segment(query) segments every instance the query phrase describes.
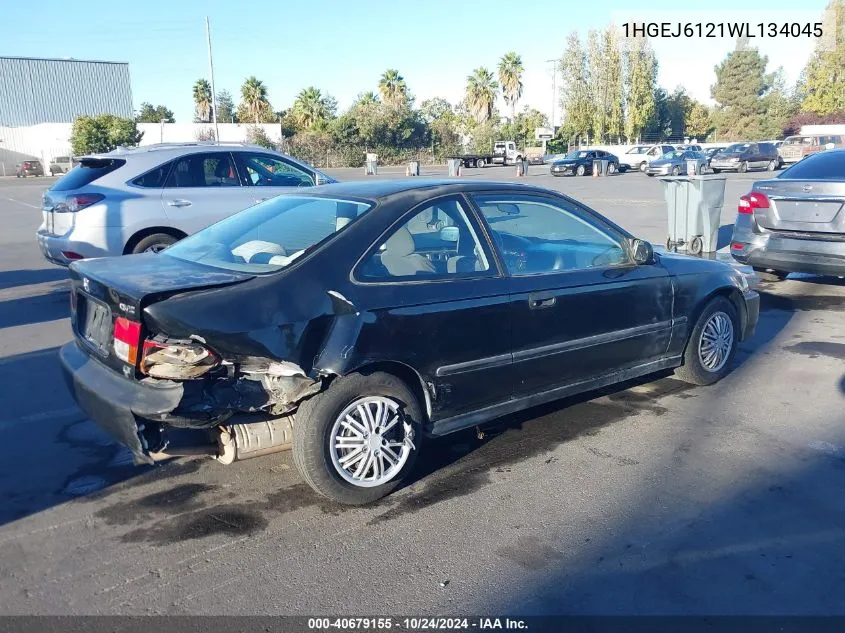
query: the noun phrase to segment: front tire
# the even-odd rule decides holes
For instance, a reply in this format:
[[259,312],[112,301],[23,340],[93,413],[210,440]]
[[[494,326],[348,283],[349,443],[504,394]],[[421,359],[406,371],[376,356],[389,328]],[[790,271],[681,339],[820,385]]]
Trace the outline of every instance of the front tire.
[[295,464],[306,483],[319,494],[341,504],[358,505],[372,503],[393,491],[405,481],[412,470],[422,442],[421,425],[423,415],[420,403],[406,384],[395,376],[381,371],[367,375],[356,373],[336,379],[325,391],[303,402],[295,414],[294,436],[292,451]]
[[475,164],[476,168],[484,168],[486,164],[484,159],[477,159]]
[[575,172],[577,176],[584,176],[586,172],[584,165],[578,165]]
[[741,173],[745,173],[747,172],[749,167],[747,161],[741,163],[738,168],[738,172]]
[[770,172],[775,171],[777,168],[777,163],[775,160],[771,160],[767,165],[766,170]]
[[676,166],[672,168],[671,175],[674,176],[679,176],[680,172],[680,167]]
[[739,321],[736,308],[727,298],[720,296],[713,299],[708,303],[699,317],[687,343],[682,366],[676,369],[675,375],[682,381],[696,385],[710,385],[722,379],[729,371],[736,349],[740,332]]

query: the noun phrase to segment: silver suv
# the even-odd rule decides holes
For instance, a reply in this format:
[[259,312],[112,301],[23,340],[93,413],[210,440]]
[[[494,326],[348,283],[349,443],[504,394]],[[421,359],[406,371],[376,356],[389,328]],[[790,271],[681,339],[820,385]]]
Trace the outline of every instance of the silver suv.
[[64,266],[78,259],[119,255],[149,251],[157,252],[182,238],[243,209],[296,187],[306,187],[335,181],[328,176],[288,156],[261,147],[242,144],[193,143],[189,144],[165,144],[119,149],[108,153],[81,158],[76,166],[44,193],[42,201],[43,223],[36,233],[39,246],[47,261]]

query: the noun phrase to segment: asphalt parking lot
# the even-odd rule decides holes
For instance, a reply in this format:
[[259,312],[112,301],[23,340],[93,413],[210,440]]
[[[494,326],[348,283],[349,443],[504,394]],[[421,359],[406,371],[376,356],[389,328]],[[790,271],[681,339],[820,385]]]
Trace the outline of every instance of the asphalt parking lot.
[[[666,375],[524,412],[493,424],[482,439],[468,431],[429,444],[413,484],[368,508],[347,508],[320,501],[298,477],[288,452],[224,466],[206,458],[180,459],[153,468],[131,466],[131,459],[76,408],[60,377],[56,349],[70,338],[65,270],[44,263],[35,243],[40,195],[51,179],[0,179],[0,438],[0,614],[492,614],[845,614],[845,585],[840,556],[845,539],[845,429],[842,424],[845,393],[845,281],[807,276],[761,286],[762,314],[755,338],[742,344],[733,373],[713,387],[692,388]],[[666,221],[660,181],[634,173],[605,178],[551,178],[546,168],[532,167],[524,181],[561,190],[589,204],[639,236],[662,244],[666,239]],[[729,175],[719,243],[726,246],[738,198],[760,174]],[[511,167],[465,171],[466,177],[514,178]],[[339,178],[363,178],[361,170],[334,170]],[[395,177],[403,171],[383,169],[378,177]],[[423,169],[424,176],[442,174],[442,169]]]

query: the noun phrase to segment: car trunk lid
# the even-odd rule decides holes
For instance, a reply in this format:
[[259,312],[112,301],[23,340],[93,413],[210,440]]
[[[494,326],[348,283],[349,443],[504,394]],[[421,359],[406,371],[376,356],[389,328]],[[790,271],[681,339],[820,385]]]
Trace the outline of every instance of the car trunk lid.
[[775,179],[755,184],[754,189],[763,193],[769,198],[769,208],[756,208],[754,214],[758,225],[769,230],[817,233],[845,233],[845,185],[832,181],[821,181]]
[[143,310],[147,305],[181,292],[219,287],[242,282],[255,277],[252,274],[218,269],[160,254],[149,253],[139,255],[87,260],[73,263],[70,268],[71,284],[71,321],[74,335],[83,348],[93,357],[128,377],[137,377],[136,368],[138,358],[127,361],[126,354],[115,353],[115,327],[124,332],[127,326],[134,327],[139,324],[139,347],[145,334],[142,318]]

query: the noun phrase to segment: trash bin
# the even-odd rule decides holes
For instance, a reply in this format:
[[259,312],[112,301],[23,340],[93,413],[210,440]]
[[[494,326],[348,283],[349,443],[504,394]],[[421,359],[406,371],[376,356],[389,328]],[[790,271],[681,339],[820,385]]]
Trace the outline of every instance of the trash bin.
[[718,247],[718,235],[725,188],[725,177],[720,175],[708,175],[706,176],[682,176],[661,178],[668,210],[668,230],[667,249],[672,251],[683,250],[692,255],[715,252]]
[[607,171],[608,171],[609,160],[603,159],[595,159],[593,162],[593,175],[604,176],[608,175]]
[[451,158],[447,160],[448,170],[448,175],[451,177],[458,177],[461,165],[461,159]]
[[365,165],[365,175],[377,175],[377,162],[368,160]]
[[703,172],[703,170],[706,165],[706,159],[686,159],[686,172],[688,176],[701,175]]
[[408,168],[408,172],[410,176],[420,176],[420,165],[419,161],[410,161]]

